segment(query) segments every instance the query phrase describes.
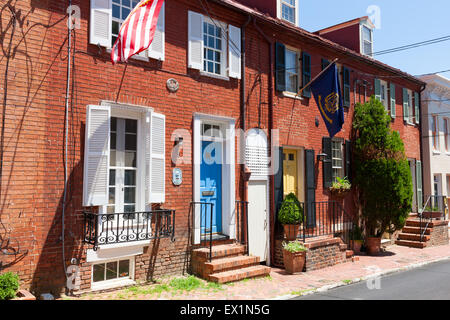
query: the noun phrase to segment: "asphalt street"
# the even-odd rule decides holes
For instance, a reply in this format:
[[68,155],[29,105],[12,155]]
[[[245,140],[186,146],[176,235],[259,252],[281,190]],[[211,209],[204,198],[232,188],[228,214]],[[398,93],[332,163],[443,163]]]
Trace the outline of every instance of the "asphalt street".
[[329,290],[325,292],[294,298],[296,300],[443,300],[450,300],[450,260],[431,264],[416,269],[392,274],[382,277],[377,280],[373,279]]

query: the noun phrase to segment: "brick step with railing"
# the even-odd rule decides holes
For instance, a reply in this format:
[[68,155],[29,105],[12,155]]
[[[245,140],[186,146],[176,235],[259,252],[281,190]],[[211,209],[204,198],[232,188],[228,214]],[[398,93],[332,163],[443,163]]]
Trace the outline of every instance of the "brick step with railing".
[[236,244],[226,244],[213,246],[211,250],[208,248],[193,249],[192,254],[192,270],[194,274],[206,280],[219,283],[224,283],[243,280],[243,279],[268,276],[272,268],[259,264],[261,260],[257,257],[246,255],[246,250],[244,245]]

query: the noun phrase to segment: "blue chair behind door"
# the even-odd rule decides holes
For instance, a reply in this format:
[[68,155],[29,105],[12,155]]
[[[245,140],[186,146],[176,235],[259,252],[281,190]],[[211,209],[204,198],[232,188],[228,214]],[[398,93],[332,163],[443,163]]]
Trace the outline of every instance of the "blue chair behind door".
[[[202,206],[201,219],[201,234],[218,233],[222,233],[222,163],[221,158],[222,154],[221,150],[222,146],[221,142],[202,141],[202,161],[200,169],[200,202],[213,203],[212,222],[211,219],[211,214],[210,210],[211,206]],[[220,158],[220,162],[216,160]]]

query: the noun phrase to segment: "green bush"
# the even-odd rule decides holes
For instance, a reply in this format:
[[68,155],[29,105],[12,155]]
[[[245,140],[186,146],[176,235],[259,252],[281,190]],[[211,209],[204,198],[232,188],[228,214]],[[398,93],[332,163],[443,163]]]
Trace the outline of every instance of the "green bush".
[[292,192],[286,196],[284,200],[278,214],[278,219],[280,223],[284,225],[287,224],[299,224],[303,222],[303,215],[304,213],[303,208],[300,204],[296,196]]
[[0,300],[6,300],[14,298],[16,295],[16,293],[19,288],[19,279],[18,275],[11,272],[6,272],[8,273],[1,274],[0,277]]
[[404,150],[404,145],[397,131],[393,131],[390,127],[391,120],[382,103],[373,97],[364,105],[356,104],[353,125],[356,137],[354,152],[354,162],[355,174],[353,182],[359,193],[359,200],[362,210],[362,216],[367,236],[379,237],[385,232],[393,233],[403,227],[412,208],[413,189],[410,168]]
[[286,243],[285,241],[283,244],[283,249],[288,251],[292,253],[303,252],[307,251],[308,249],[299,241],[293,241]]

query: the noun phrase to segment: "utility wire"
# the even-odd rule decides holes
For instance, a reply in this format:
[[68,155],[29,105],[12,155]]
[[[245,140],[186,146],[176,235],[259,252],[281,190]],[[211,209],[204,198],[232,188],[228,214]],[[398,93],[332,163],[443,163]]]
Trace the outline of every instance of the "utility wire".
[[384,50],[376,52],[372,52],[372,56],[378,55],[382,55],[397,52],[411,49],[419,47],[425,46],[442,42],[450,40],[450,35],[449,35],[442,37],[420,42],[394,48]]

